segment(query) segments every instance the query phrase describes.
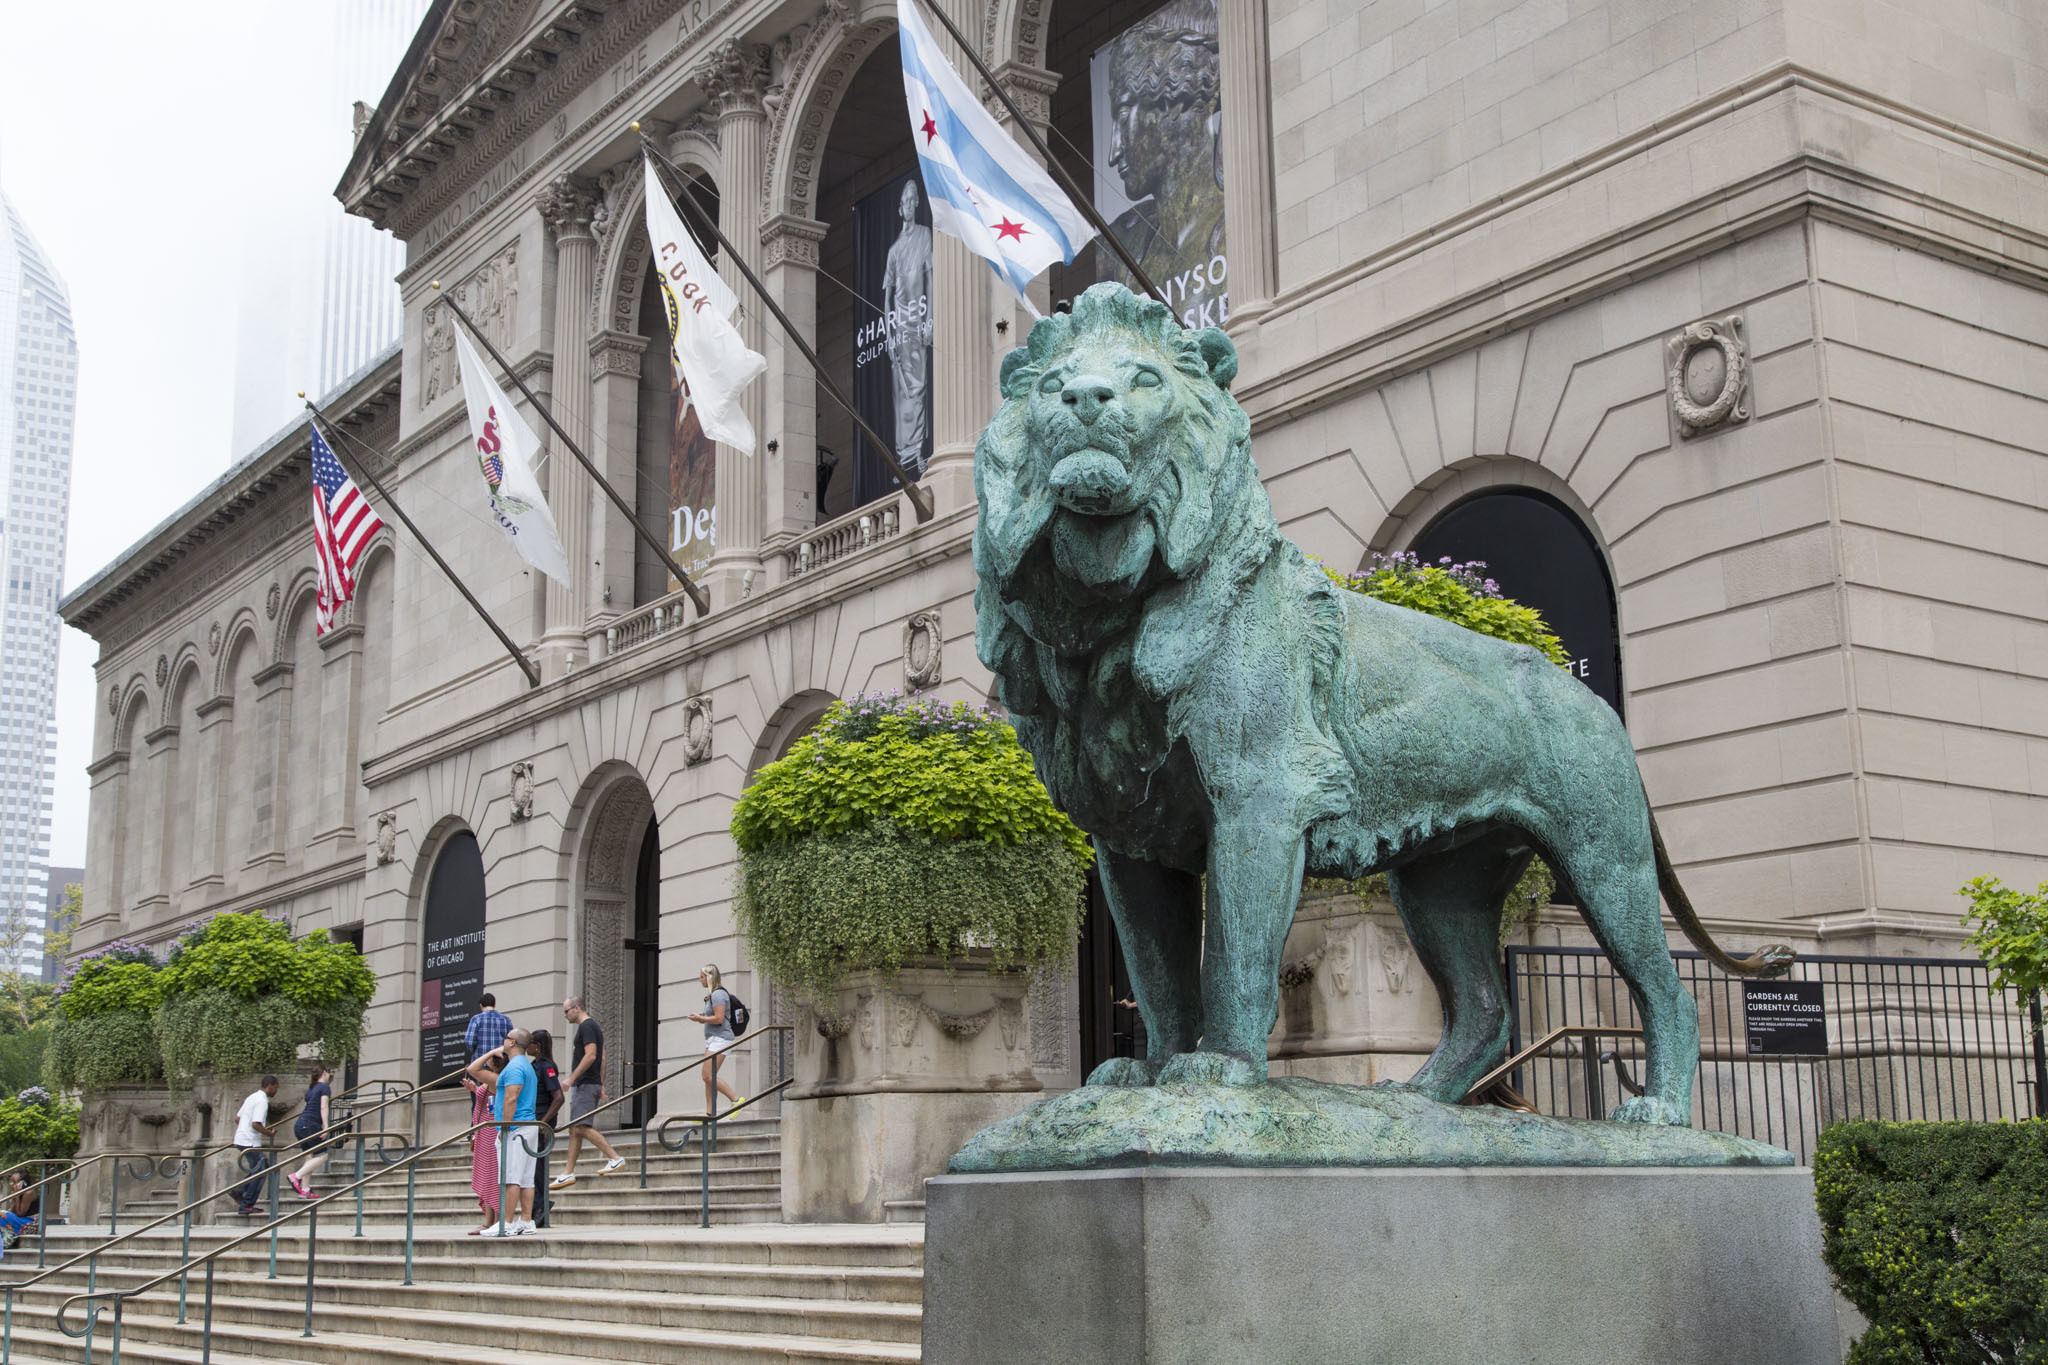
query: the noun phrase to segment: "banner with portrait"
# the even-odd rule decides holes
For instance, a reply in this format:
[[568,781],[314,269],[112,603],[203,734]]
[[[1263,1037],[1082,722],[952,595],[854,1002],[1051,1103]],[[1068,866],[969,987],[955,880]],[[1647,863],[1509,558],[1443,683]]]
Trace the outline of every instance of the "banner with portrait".
[[[853,377],[853,403],[863,419],[893,445],[897,458],[913,479],[921,477],[932,455],[932,218],[920,178],[914,169],[861,198],[854,207],[855,347]],[[855,506],[870,502],[898,486],[895,477],[869,441],[856,431],[853,495]]]
[[[671,369],[671,391],[667,502],[668,512],[668,546],[678,563],[695,578],[703,573],[715,549],[715,443],[703,432],[695,406],[689,403]],[[682,586],[670,573],[667,587],[672,593]]]
[[[1092,53],[1090,70],[1096,203],[1120,239],[1187,327],[1220,326],[1228,317],[1228,274],[1222,179],[1218,14],[1216,0],[1172,0]],[[1137,287],[1113,252],[1100,242],[1095,249],[1101,278]]]

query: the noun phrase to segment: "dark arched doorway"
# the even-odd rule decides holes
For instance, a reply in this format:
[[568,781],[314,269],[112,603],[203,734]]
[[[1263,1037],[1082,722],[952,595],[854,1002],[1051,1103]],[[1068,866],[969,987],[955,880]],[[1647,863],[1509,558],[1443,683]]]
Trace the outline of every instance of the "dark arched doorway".
[[[635,876],[632,933],[624,945],[631,954],[633,1011],[627,1085],[635,1089],[655,1079],[660,1069],[659,1031],[660,885],[660,843],[658,822],[650,816],[641,842]],[[658,1095],[650,1089],[634,1100],[628,1126],[641,1127],[654,1115]]]
[[1569,670],[1620,714],[1624,707],[1615,598],[1611,576],[1596,541],[1576,515],[1556,499],[1529,489],[1504,489],[1480,493],[1451,507],[1417,538],[1410,549],[1426,564],[1448,558],[1454,562],[1483,561],[1504,595],[1537,610],[1561,639],[1570,658]]
[[422,984],[420,998],[420,1082],[432,1081],[465,1064],[465,1034],[484,990],[486,910],[485,874],[479,846],[474,834],[463,829],[449,836],[438,853],[427,887],[423,920]]

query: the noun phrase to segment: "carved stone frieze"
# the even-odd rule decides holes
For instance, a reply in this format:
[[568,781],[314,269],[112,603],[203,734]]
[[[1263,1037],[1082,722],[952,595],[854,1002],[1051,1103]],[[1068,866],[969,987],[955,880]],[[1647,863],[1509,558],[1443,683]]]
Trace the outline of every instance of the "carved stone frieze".
[[1748,360],[1741,313],[1695,322],[1667,341],[1667,380],[1670,399],[1681,437],[1689,437],[1747,419]]
[[531,817],[534,803],[534,765],[526,760],[513,763],[510,775],[511,818],[516,821],[522,821]]
[[[493,344],[503,348],[512,345],[517,303],[517,241],[509,243],[460,282],[445,291],[464,309]],[[422,314],[421,378],[419,407],[426,408],[443,395],[459,388],[460,378],[455,351],[455,329],[459,325],[443,300],[429,300]]]
[[690,698],[683,703],[682,730],[683,759],[686,766],[694,766],[703,762],[711,756],[713,744],[713,699],[707,695]]
[[1068,1025],[1072,1012],[1070,1001],[1072,982],[1070,972],[1048,968],[1035,975],[1028,991],[1029,1045],[1032,1064],[1054,1072],[1064,1072],[1073,1065]]
[[943,631],[939,610],[933,609],[912,614],[904,626],[903,660],[906,684],[913,690],[922,690],[937,686],[943,675]]
[[637,379],[641,372],[642,357],[649,344],[646,338],[605,331],[593,338],[590,346],[592,380],[596,381],[607,376],[616,375]]
[[965,1041],[978,1036],[996,1014],[995,1007],[971,1014],[954,1014],[938,1010],[921,999],[918,1003],[923,1014],[933,1022],[945,1036],[956,1041]]
[[396,860],[396,847],[398,831],[396,812],[386,811],[375,815],[374,841],[376,848],[378,865],[387,865]]

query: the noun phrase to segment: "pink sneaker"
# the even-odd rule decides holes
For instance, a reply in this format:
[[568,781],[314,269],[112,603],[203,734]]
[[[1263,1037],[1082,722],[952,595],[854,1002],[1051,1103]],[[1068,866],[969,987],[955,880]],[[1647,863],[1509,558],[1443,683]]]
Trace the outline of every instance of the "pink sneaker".
[[287,1177],[288,1182],[292,1188],[302,1199],[311,1200],[315,1197],[296,1173],[289,1173]]

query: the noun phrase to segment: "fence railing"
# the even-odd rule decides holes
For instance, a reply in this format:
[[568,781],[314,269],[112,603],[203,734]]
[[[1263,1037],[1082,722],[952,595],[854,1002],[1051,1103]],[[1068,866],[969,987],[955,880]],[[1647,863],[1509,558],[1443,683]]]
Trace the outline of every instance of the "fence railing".
[[[1746,1006],[1744,983],[1694,951],[1673,952],[1674,966],[1700,1009],[1701,1059],[1694,1092],[1694,1125],[1778,1144],[1808,1162],[1822,1126],[1841,1119],[2018,1119],[2048,1113],[2048,1057],[2040,1031],[2040,1002],[1992,990],[1988,970],[1976,959],[1801,955],[1787,978],[1821,1005],[1826,1051],[1782,1052]],[[1603,1117],[1619,1096],[1640,1086],[1641,1039],[1611,1035],[1642,1026],[1626,986],[1599,949],[1513,946],[1505,953],[1512,1054],[1557,1029],[1601,1028],[1607,1038],[1562,1037],[1505,1078],[1542,1114]]]

